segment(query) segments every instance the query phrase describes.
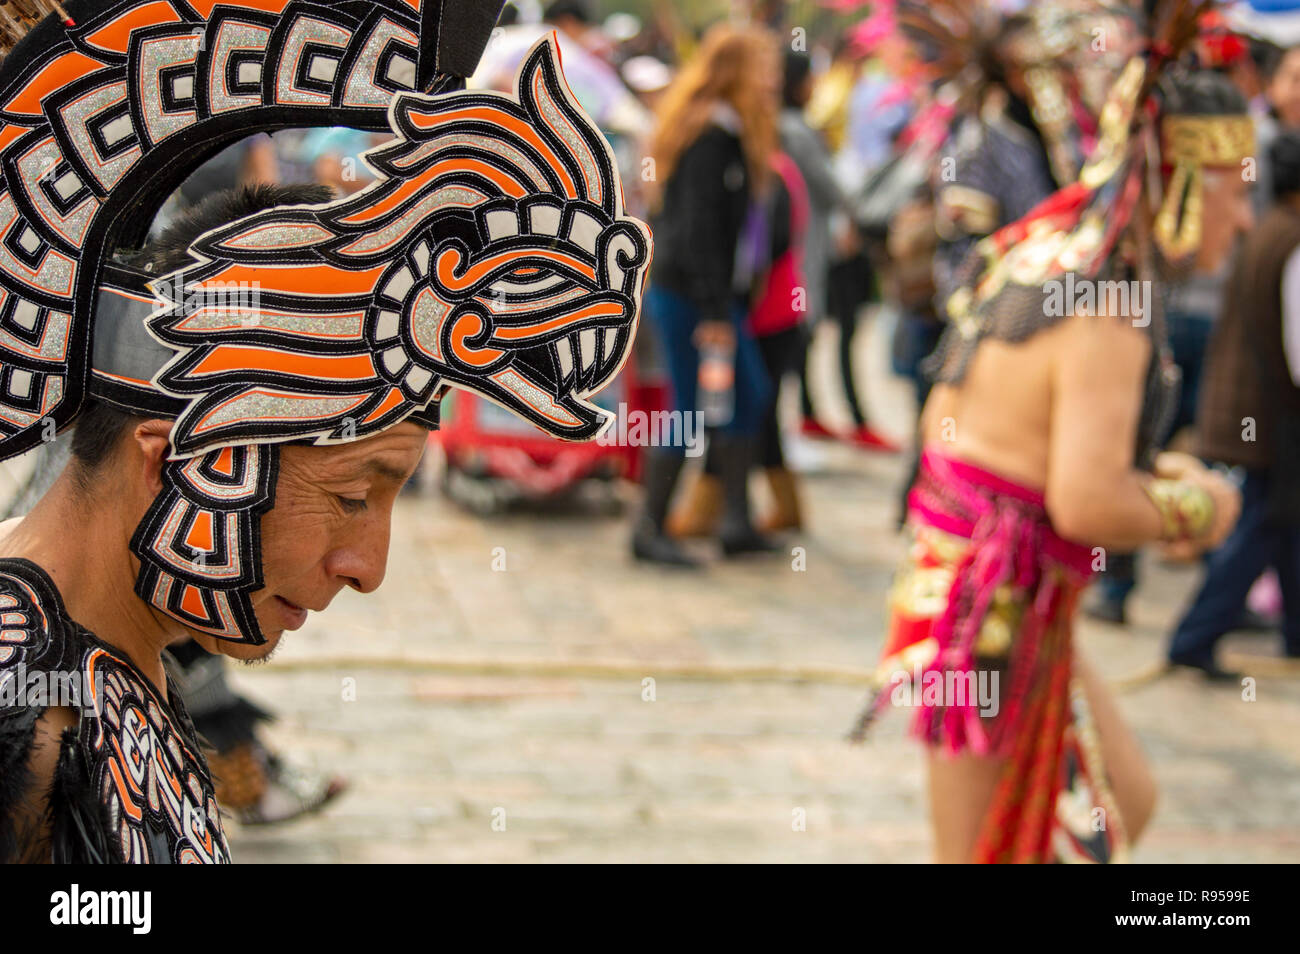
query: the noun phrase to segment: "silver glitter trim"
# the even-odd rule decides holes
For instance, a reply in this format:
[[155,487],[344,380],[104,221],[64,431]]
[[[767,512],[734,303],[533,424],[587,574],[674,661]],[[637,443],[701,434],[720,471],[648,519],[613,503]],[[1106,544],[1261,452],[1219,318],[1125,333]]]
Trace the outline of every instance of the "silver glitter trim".
[[508,368],[491,376],[494,381],[518,397],[523,403],[549,418],[571,425],[577,425],[581,423],[579,419],[557,404],[547,392],[533,384],[512,368]]
[[[48,375],[45,392],[42,402],[42,415],[49,412],[53,408],[62,402],[64,394],[64,375]],[[66,314],[60,317],[67,318]]]
[[224,21],[218,30],[214,43],[214,51],[210,61],[210,74],[208,80],[208,96],[211,111],[213,115],[260,104],[260,95],[233,95],[226,85],[226,66],[232,53],[238,51],[265,51],[272,31],[268,28],[235,21]]
[[392,99],[392,93],[375,85],[380,57],[391,41],[397,40],[410,51],[411,59],[415,59],[419,41],[415,34],[391,20],[383,19],[372,30],[347,80],[343,102],[350,106],[387,106]]
[[[22,281],[24,276],[30,276],[25,283],[36,289],[64,298],[71,297],[75,273],[75,264],[73,260],[52,249],[46,252],[34,275],[31,269],[17,260],[4,244],[0,242],[0,266],[11,280]],[[0,228],[0,234],[6,234],[14,228],[27,228],[27,223],[20,219],[12,197],[3,192],[0,196]]]
[[410,323],[411,337],[421,353],[439,363],[446,364],[441,348],[441,334],[444,322],[452,310],[452,306],[440,298],[427,287],[418,296],[410,312]]
[[312,223],[293,223],[271,226],[258,226],[220,243],[222,247],[238,250],[256,249],[274,251],[309,247],[335,237],[334,233],[322,226]]
[[454,206],[464,208],[473,208],[487,200],[487,195],[466,187],[456,186],[440,189],[422,198],[399,217],[378,231],[372,232],[352,243],[339,249],[340,254],[361,256],[380,251],[414,230],[418,223],[445,206]]
[[230,307],[214,306],[201,308],[186,317],[174,328],[175,332],[202,334],[217,331],[233,331],[240,328],[283,332],[311,339],[361,339],[365,313],[359,312],[344,314],[321,314],[275,311],[259,308],[250,312]]
[[88,197],[65,217],[53,205],[40,185],[41,178],[48,175],[64,159],[54,139],[50,138],[20,157],[17,162],[25,195],[41,214],[50,228],[68,241],[79,246],[84,242],[89,225],[101,204],[96,197]]
[[167,68],[185,64],[193,65],[200,47],[200,34],[145,39],[140,45],[141,93],[140,106],[150,140],[156,143],[187,128],[196,122],[197,114],[193,109],[171,112],[164,109],[161,85],[161,71]]
[[104,190],[111,191],[142,155],[139,145],[107,161],[102,161],[91,138],[88,125],[94,117],[127,99],[126,82],[116,82],[104,86],[90,92],[69,103],[60,110],[60,117],[68,135],[83,160]]
[[[474,133],[449,133],[440,134],[422,144],[409,155],[393,163],[396,168],[412,170],[441,151],[460,146],[475,147],[504,159],[513,168],[506,171],[523,182],[531,193],[554,193],[539,166],[523,151],[503,139]],[[499,189],[493,184],[494,194],[499,194]]]
[[577,161],[583,173],[585,197],[598,204],[602,204],[604,197],[604,184],[594,158],[586,141],[577,131],[568,119],[559,109],[552,98],[543,71],[538,71],[532,85],[532,90],[542,116],[565,143],[571,156]]
[[[193,571],[193,563],[176,552],[176,544],[180,543],[180,525],[193,505],[185,500],[177,498],[158,532],[158,543],[151,548],[154,556],[165,566],[183,573]],[[240,567],[234,558],[240,552],[235,520],[226,520],[225,525],[225,536],[226,552],[231,558],[225,564],[204,560],[204,574],[219,580],[235,579],[240,576]],[[215,556],[215,548],[211,553]]]
[[322,428],[331,420],[360,406],[371,395],[367,394],[322,397],[309,395],[294,395],[287,392],[273,392],[258,390],[239,395],[220,405],[207,415],[204,425],[195,428],[196,436],[228,424],[252,421],[299,421],[310,423],[319,421]]
[[182,468],[188,480],[198,489],[209,496],[220,499],[236,499],[252,496],[257,487],[260,473],[255,453],[247,455],[249,462],[245,468],[244,479],[240,484],[236,485],[214,482],[205,477],[200,470],[203,458],[199,457],[192,458]]
[[276,101],[285,104],[329,106],[331,95],[297,88],[294,83],[304,47],[309,43],[335,47],[342,51],[346,50],[352,36],[350,32],[326,21],[304,15],[296,20],[290,30],[280,54],[276,88]]
[[6,330],[0,327],[0,346],[10,352],[36,360],[51,362],[62,362],[66,360],[70,323],[69,315],[59,312],[49,312],[38,348],[33,349],[31,345],[19,339]]
[[489,296],[482,299],[491,313],[498,315],[506,315],[536,312],[586,296],[588,292],[584,288],[575,286],[561,293],[542,299],[531,299],[527,301],[511,302],[501,300],[494,296]]

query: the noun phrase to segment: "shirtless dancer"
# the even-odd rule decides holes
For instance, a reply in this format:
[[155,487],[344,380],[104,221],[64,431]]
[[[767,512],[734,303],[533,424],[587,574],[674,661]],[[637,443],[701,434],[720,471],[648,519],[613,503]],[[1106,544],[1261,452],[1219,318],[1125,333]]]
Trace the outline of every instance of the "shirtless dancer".
[[[1156,788],[1139,747],[1101,682],[1073,648],[1071,628],[1076,599],[1104,548],[1128,549],[1162,540],[1186,553],[1209,549],[1223,539],[1235,521],[1239,504],[1236,489],[1190,457],[1153,456],[1152,442],[1172,395],[1162,319],[1148,295],[1140,308],[1108,310],[1099,282],[1150,279],[1156,264],[1212,270],[1222,263],[1236,235],[1251,226],[1250,196],[1239,161],[1253,152],[1253,137],[1245,103],[1225,79],[1203,72],[1156,84],[1169,62],[1151,55],[1133,59],[1116,84],[1100,142],[1078,183],[979,247],[948,310],[954,318],[934,361],[937,383],[923,414],[925,453],[909,507],[914,540],[891,594],[891,623],[881,667],[882,682],[897,684],[913,675],[986,679],[998,691],[996,712],[962,696],[923,699],[912,728],[928,745],[929,784],[936,859],[946,862],[978,861],[1121,860],[1152,814]],[[1070,307],[1063,315],[1045,302],[1066,285],[1066,242],[1076,290],[1092,284],[1103,307]],[[1146,196],[1143,138],[1158,138],[1166,187],[1163,196]],[[864,718],[859,731],[892,694],[887,687]],[[1151,96],[1160,106],[1156,121],[1141,108]],[[1102,223],[1125,228],[1109,240]]]

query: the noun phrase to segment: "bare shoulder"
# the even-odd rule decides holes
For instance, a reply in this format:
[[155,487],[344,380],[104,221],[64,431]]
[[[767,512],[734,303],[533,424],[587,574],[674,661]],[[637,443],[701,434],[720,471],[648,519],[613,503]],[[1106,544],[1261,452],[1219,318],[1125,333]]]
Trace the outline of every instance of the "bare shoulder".
[[1063,320],[1049,332],[1048,339],[1051,343],[1058,374],[1069,377],[1071,372],[1082,371],[1091,376],[1125,378],[1144,371],[1151,355],[1151,341],[1143,318],[1133,319],[1104,314],[1078,313]]

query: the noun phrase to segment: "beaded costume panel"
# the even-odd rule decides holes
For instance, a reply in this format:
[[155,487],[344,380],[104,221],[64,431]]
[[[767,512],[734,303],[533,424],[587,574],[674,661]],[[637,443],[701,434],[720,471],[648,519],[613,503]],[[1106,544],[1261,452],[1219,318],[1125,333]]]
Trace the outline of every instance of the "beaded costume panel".
[[[124,655],[70,619],[51,580],[38,566],[25,560],[0,559],[0,772],[0,861],[30,860],[63,863],[227,863],[230,858],[211,778],[197,734],[169,678],[166,700]],[[29,767],[37,723],[52,703],[72,708],[78,720],[62,736],[56,773],[48,793],[47,833],[17,823],[20,805],[33,794]]]

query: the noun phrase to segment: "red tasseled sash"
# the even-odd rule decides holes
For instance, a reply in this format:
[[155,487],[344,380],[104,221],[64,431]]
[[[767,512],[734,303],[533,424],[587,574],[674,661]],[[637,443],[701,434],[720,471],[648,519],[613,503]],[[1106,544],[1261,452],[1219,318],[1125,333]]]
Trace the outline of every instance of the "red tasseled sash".
[[[996,790],[977,845],[975,860],[982,862],[1050,861],[1058,797],[1066,781],[1066,734],[1071,725],[1071,620],[1078,595],[1091,576],[1092,549],[1061,539],[1050,526],[1041,493],[929,448],[923,455],[919,475],[908,501],[912,520],[971,541],[954,568],[944,611],[930,620],[894,621],[893,633],[905,643],[931,637],[938,648],[920,675],[948,684],[948,673],[966,674],[993,662],[1001,672],[999,711],[991,718],[981,717],[980,702],[970,694],[918,706],[912,731],[926,742],[954,754],[964,752],[1007,759],[1007,766]],[[975,659],[980,630],[999,593],[1004,601],[1009,593],[1020,611],[1007,657],[995,661]],[[895,637],[886,654],[891,656],[904,648]],[[883,691],[876,707],[890,695]]]

